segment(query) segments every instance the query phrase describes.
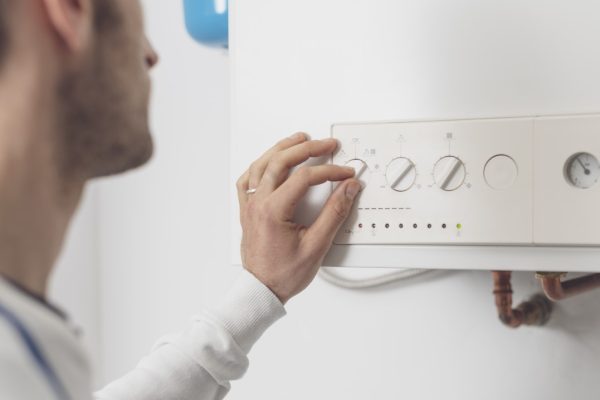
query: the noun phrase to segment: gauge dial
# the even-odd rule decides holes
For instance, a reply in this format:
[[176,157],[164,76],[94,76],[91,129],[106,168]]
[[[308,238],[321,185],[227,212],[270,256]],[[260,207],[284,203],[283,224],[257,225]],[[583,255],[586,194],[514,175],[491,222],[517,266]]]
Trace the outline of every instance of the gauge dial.
[[583,153],[578,153],[569,158],[565,166],[565,175],[569,183],[575,187],[583,189],[587,189],[590,188],[596,184],[600,178],[600,163],[596,157],[589,153],[581,152]]

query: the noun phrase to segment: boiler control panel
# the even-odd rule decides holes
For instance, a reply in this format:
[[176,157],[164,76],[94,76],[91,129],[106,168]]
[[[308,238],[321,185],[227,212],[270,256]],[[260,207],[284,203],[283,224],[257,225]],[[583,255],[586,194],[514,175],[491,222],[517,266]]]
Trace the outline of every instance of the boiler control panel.
[[578,115],[574,116],[376,123],[334,124],[331,133],[341,144],[331,160],[335,164],[352,166],[363,186],[351,215],[335,240],[335,244],[388,244],[600,246],[600,115]]

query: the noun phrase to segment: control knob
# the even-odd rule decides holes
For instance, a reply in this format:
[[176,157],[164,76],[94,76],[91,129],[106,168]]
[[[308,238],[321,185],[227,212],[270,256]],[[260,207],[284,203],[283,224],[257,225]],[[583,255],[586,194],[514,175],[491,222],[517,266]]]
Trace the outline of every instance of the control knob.
[[394,159],[393,159],[387,167],[386,174],[387,181],[390,188],[396,191],[401,192],[409,190],[413,185],[416,179],[416,168],[414,163],[410,159],[403,157],[399,157]]
[[465,180],[466,176],[466,169],[462,160],[454,156],[447,156],[440,159],[436,164],[434,168],[434,179],[436,184],[444,191],[453,191],[461,187]]
[[363,189],[367,186],[367,175],[368,169],[367,165],[363,160],[357,159],[353,159],[346,162],[345,166],[353,168],[355,170],[355,174],[354,178],[359,181]]

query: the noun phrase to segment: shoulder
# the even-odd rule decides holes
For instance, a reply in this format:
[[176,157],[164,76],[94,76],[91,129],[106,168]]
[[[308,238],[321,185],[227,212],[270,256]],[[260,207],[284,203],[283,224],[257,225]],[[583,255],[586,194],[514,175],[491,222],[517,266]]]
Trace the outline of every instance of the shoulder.
[[17,329],[6,319],[0,316],[0,398],[49,398],[48,388],[40,374],[33,359],[28,351],[25,343],[21,337]]

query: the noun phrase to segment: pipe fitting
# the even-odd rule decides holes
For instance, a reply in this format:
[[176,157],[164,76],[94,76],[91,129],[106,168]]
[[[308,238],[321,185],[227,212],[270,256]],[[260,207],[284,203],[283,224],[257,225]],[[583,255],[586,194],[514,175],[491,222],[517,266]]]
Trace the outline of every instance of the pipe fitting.
[[492,274],[494,282],[494,290],[495,300],[499,318],[504,324],[512,328],[516,328],[522,325],[539,326],[546,324],[550,318],[552,310],[552,303],[543,295],[537,294],[513,309],[512,304],[512,300],[511,271],[493,271]]
[[592,274],[577,278],[565,281],[561,281],[564,276],[566,276],[566,273],[548,272],[537,272],[536,276],[539,280],[546,297],[553,301],[559,301],[595,289],[600,288],[600,273]]

